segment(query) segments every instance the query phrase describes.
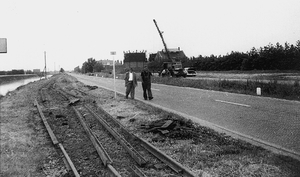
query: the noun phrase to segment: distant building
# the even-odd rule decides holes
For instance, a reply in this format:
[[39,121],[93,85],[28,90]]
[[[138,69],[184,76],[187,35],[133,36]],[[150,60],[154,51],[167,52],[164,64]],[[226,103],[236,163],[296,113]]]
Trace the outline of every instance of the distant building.
[[[113,60],[107,60],[109,59],[105,60],[98,60],[97,62],[103,63],[101,64],[105,67],[106,66],[113,66]],[[117,60],[116,62],[115,60],[115,65],[122,65],[122,61]]]
[[138,69],[138,70],[143,68],[146,65],[147,61],[146,55],[146,51],[136,52],[132,52],[128,51],[130,52],[124,52],[124,64],[125,68],[134,68]]
[[[174,48],[176,49],[168,49],[171,60],[180,61],[185,60],[187,58],[183,51],[178,48]],[[163,51],[158,51],[154,56],[153,54],[152,59],[150,54],[149,62],[151,57],[152,62],[153,61],[165,61],[169,60],[167,54],[165,50],[161,50]]]
[[34,73],[39,72],[40,72],[40,69],[33,69],[33,71]]

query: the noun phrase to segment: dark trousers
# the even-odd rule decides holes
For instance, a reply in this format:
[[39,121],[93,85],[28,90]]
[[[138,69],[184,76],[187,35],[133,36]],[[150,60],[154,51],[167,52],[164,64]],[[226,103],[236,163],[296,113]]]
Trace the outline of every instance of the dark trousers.
[[131,97],[133,99],[134,99],[135,91],[135,87],[133,86],[133,82],[131,81],[130,80],[126,86],[126,98],[128,98],[129,93]]
[[[152,99],[153,98],[151,88],[151,83],[143,82],[142,84],[143,92],[143,96],[146,101],[147,98]],[[148,93],[148,97],[147,95]]]

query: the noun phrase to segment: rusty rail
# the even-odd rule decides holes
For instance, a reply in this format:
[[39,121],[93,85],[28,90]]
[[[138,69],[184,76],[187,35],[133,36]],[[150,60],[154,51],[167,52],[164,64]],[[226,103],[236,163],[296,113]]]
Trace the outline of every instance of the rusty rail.
[[65,160],[66,159],[68,167],[70,167],[73,172],[73,173],[76,177],[80,177],[80,176],[72,161],[66,151],[61,143],[59,143],[56,137],[47,121],[43,113],[41,108],[38,103],[36,99],[34,100],[34,104],[37,108],[43,122],[51,139],[53,144],[56,145],[58,145],[64,155]]
[[134,140],[138,141],[141,146],[156,157],[157,158],[166,164],[174,171],[177,173],[180,173],[186,175],[184,176],[192,177],[196,177],[196,175],[191,171],[187,168],[170,157],[160,150],[155,147],[151,144],[145,140],[131,133],[117,120],[112,116],[109,114],[102,108],[98,106],[97,108],[112,120],[118,125],[127,136]]
[[111,164],[113,163],[113,162],[101,144],[92,132],[88,127],[85,122],[83,117],[77,109],[73,106],[71,106],[74,111],[76,114],[81,124],[86,132],[88,136],[95,148],[102,161],[104,165],[104,166],[108,167],[108,169],[112,172],[114,176],[119,177],[121,177],[121,175],[115,170]]
[[98,115],[89,107],[85,105],[84,107],[98,120],[103,127],[105,127],[106,130],[109,131],[110,134],[123,146],[130,155],[140,166],[144,166],[146,164],[146,160],[132,147],[130,143],[129,143],[117,132],[102,118]]
[[[82,118],[81,114],[76,110],[74,106],[72,106],[72,107],[79,119],[81,124],[84,128],[93,144],[103,163],[110,171],[114,177],[121,177],[121,176],[118,172],[111,164],[112,164],[112,160],[111,159],[104,149],[100,142],[99,141],[95,136],[92,131],[88,128]],[[65,156],[65,159],[67,162],[66,166],[72,169],[74,174],[76,177],[80,177],[76,169],[68,155],[61,143],[58,143],[55,136],[54,136],[53,132],[50,128],[49,124],[46,121],[46,123],[48,126],[50,131],[49,131],[51,135],[51,140],[53,137],[54,142],[59,146]],[[57,92],[61,94],[66,100],[70,100],[65,91],[59,88],[58,90],[57,88]],[[36,99],[34,104],[38,106]],[[53,88],[55,88],[55,84],[53,84]],[[44,115],[41,116],[46,120],[44,117]],[[41,108],[40,111],[38,112],[41,112]]]
[[[196,174],[195,174],[187,168],[182,165],[151,144],[145,140],[129,132],[128,131],[122,124],[103,109],[101,107],[97,106],[97,108],[101,110],[100,111],[104,113],[104,115],[108,117],[116,123],[122,131],[124,133],[132,140],[138,141],[141,146],[161,161],[165,163],[168,166],[174,171],[179,174],[181,174],[188,177],[196,177]],[[103,125],[115,138],[119,140],[119,141],[122,145],[137,162],[140,166],[141,166],[145,165],[146,161],[143,164],[142,162],[144,158],[142,157],[137,156],[131,151],[135,151],[135,149],[121,136],[102,118],[93,111],[89,106],[85,105],[83,106]],[[143,176],[143,173],[139,174],[139,170],[135,170],[135,168],[131,166],[131,170],[135,173],[136,176]],[[137,154],[139,154],[138,151]]]
[[54,145],[58,144],[58,141],[52,130],[45,117],[40,106],[37,101],[38,100],[34,100],[34,104],[37,108],[43,122],[45,126],[52,141]]
[[152,154],[162,161],[166,164],[177,173],[179,173],[189,177],[196,177],[196,175],[188,169],[181,164],[176,161],[169,156],[167,155],[163,152],[155,147],[151,144],[145,140],[136,136],[136,140],[137,138],[139,142],[140,140],[141,146],[142,146]]
[[42,102],[43,102],[47,101],[47,99],[45,95],[45,92],[46,88],[42,88],[40,91]]

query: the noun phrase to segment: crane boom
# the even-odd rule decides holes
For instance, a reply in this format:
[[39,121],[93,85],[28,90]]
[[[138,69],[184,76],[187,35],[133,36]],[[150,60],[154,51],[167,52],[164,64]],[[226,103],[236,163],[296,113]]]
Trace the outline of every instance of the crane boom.
[[159,28],[155,19],[153,19],[153,23],[154,22],[160,36],[162,40],[166,53],[169,60],[172,61],[172,60],[169,53],[168,49],[163,37],[162,33],[159,29]]

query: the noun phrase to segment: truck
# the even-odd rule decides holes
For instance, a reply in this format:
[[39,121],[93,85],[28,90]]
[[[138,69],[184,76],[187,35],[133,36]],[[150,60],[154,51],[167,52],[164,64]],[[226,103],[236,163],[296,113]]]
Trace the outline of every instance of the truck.
[[181,77],[186,77],[186,73],[184,71],[182,67],[182,63],[180,62],[173,61],[175,62],[163,62],[162,69],[160,76],[164,76]]
[[175,60],[170,57],[170,53],[164,40],[162,33],[159,28],[155,19],[153,19],[153,21],[155,25],[162,40],[168,60],[167,62],[163,62],[162,67],[162,69],[160,73],[160,76],[170,76],[181,77],[181,76],[185,77],[186,76],[183,71],[182,63],[181,61],[177,61]]

